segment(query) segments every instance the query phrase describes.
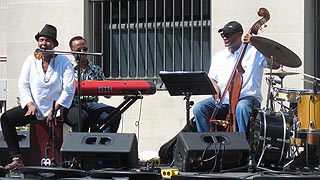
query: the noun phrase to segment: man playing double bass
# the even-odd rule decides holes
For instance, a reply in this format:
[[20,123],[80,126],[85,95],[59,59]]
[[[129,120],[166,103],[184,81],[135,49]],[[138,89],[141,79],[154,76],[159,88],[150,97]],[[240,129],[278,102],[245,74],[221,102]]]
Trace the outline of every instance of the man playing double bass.
[[[210,132],[210,125],[209,121],[214,110],[218,110],[215,119],[225,120],[229,110],[229,94],[227,93],[221,102],[221,95],[225,90],[228,82],[236,63],[238,57],[242,50],[244,43],[248,43],[243,56],[241,64],[245,72],[242,75],[243,79],[240,94],[235,112],[238,131],[241,132],[246,133],[249,119],[254,108],[259,108],[262,100],[261,87],[263,73],[263,69],[269,67],[269,60],[262,55],[255,47],[249,44],[252,36],[251,34],[246,34],[242,43],[243,29],[241,23],[234,21],[232,21],[227,23],[224,27],[218,30],[226,48],[218,52],[212,57],[210,69],[208,74],[217,92],[214,96],[201,101],[194,106],[193,111],[198,132]],[[280,64],[273,62],[273,68],[279,68]],[[234,87],[237,82],[234,82]]]

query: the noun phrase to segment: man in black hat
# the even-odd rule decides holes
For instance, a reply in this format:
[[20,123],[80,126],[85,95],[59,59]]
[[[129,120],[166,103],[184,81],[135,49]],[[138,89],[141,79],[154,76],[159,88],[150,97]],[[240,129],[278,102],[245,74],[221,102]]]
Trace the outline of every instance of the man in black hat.
[[[15,107],[3,113],[1,117],[1,124],[4,138],[7,144],[9,153],[12,157],[12,162],[4,167],[7,169],[12,170],[20,169],[23,164],[16,128],[18,126],[24,126],[35,120],[42,120],[47,121],[48,125],[52,125],[50,120],[55,117],[54,112],[56,112],[56,117],[60,116],[60,107],[70,108],[75,92],[75,79],[72,65],[68,57],[61,55],[54,55],[50,53],[46,53],[45,50],[52,50],[59,44],[56,38],[57,36],[57,30],[53,25],[46,24],[42,30],[35,35],[35,39],[37,40],[38,50],[35,52],[44,52],[44,53],[33,53],[27,57],[22,67],[18,82],[18,86],[20,98],[20,106]],[[53,111],[53,102],[55,102]]]
[[[203,100],[194,106],[193,110],[198,132],[209,132],[211,127],[209,121],[215,108],[217,112],[215,119],[225,120],[229,110],[229,93],[227,93],[221,101],[221,96],[226,89],[225,89],[239,55],[244,45],[242,41],[243,29],[241,24],[236,21],[230,21],[222,28],[218,30],[226,48],[217,53],[212,57],[210,70],[208,74],[212,81],[212,83],[218,93],[212,97]],[[262,100],[261,85],[263,73],[263,68],[269,67],[269,60],[264,57],[257,49],[249,44],[242,59],[242,66],[245,71],[242,75],[243,77],[243,81],[239,99],[235,112],[237,123],[237,130],[246,134],[248,122],[253,109],[254,108],[259,108]],[[244,37],[244,42],[249,43],[251,35],[247,34]],[[272,65],[277,69],[280,65]]]

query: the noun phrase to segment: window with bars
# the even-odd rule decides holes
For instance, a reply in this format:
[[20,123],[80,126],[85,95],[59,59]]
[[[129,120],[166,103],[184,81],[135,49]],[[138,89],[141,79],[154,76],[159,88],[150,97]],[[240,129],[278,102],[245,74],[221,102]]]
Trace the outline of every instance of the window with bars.
[[90,24],[89,31],[92,49],[97,52],[103,52],[103,57],[94,57],[96,63],[103,67],[106,76],[110,79],[136,79],[159,80],[159,71],[163,70],[170,71],[196,71],[201,70],[208,71],[210,64],[210,0],[88,0],[88,19],[86,24]]

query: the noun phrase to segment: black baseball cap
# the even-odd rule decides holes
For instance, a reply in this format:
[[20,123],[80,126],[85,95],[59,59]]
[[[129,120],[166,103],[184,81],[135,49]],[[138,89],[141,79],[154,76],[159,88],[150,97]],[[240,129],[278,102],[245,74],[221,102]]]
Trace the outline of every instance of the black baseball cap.
[[243,30],[242,26],[239,22],[235,21],[231,21],[229,22],[222,28],[217,31],[220,33],[227,33],[225,34],[239,32],[243,32]]

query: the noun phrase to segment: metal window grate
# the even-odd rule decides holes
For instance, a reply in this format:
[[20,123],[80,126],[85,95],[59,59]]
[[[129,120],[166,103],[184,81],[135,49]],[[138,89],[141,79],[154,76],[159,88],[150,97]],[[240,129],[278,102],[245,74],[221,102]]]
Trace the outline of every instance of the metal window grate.
[[155,81],[159,80],[159,71],[163,70],[172,71],[188,71],[207,70],[210,65],[210,0],[107,0],[91,0],[89,3],[89,20],[88,24],[90,24],[89,33],[91,36],[93,50],[99,52],[103,52],[104,57],[96,57],[95,61],[103,67],[106,76],[110,79],[146,79]]

